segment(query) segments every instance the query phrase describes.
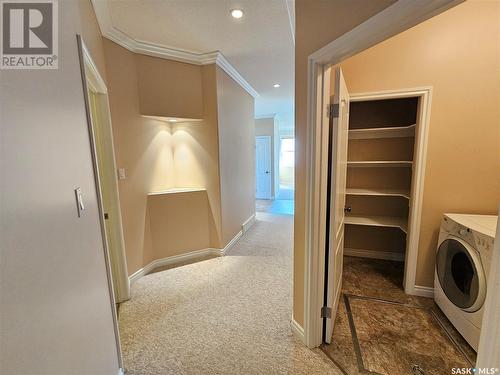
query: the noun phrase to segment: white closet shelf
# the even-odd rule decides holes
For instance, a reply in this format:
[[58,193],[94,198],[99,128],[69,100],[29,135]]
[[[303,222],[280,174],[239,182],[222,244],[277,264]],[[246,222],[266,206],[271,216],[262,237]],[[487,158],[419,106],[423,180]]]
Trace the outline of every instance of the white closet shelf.
[[379,216],[363,216],[345,215],[345,224],[360,225],[366,226],[389,227],[400,228],[403,232],[407,233],[407,222],[406,218],[401,217]]
[[347,188],[346,191],[347,195],[371,196],[391,196],[402,197],[410,199],[410,191],[402,189],[367,189],[351,188]]
[[347,163],[348,167],[411,167],[413,163],[412,161],[399,161],[390,160],[386,161],[348,161]]
[[353,129],[349,130],[349,139],[364,139],[387,138],[394,138],[413,137],[415,134],[416,124],[414,124],[409,126],[395,127],[366,128],[358,129]]

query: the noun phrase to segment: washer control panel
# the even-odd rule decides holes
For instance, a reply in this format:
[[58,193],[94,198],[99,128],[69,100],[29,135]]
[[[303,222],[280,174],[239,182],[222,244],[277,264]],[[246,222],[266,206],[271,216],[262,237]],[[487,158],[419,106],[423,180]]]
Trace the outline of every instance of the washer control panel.
[[444,217],[442,221],[441,229],[449,234],[460,238],[466,242],[480,253],[484,252],[488,252],[492,251],[494,239],[486,235],[479,233],[473,231],[469,228],[460,224],[459,224],[447,217]]

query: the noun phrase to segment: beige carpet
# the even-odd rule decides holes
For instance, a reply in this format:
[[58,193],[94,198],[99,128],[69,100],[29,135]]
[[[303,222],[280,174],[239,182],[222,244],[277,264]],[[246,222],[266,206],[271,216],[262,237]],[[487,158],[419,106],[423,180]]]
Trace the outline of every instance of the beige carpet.
[[121,306],[119,319],[122,347],[126,371],[128,375],[194,374],[341,374],[334,364],[319,350],[312,351],[303,346],[293,335],[290,328],[291,308],[293,216],[258,213],[256,224],[247,232],[225,257],[216,258],[148,275],[142,278],[132,286],[132,299]]

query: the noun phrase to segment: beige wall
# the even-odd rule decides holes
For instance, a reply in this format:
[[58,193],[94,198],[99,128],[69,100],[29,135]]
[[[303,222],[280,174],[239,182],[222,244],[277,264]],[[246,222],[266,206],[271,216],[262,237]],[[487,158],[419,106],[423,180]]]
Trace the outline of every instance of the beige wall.
[[307,102],[307,57],[312,53],[369,18],[394,2],[396,0],[315,0],[295,0],[296,25],[295,72],[295,132],[296,144],[295,195],[294,244],[294,307],[293,312],[294,318],[299,324],[303,324],[304,314],[304,279],[305,229],[305,180],[306,172],[305,168],[307,124],[306,120]]
[[[119,365],[113,321],[113,308],[110,298],[93,171],[79,57],[75,35],[82,34],[99,68],[102,68],[100,37],[90,1],[59,1],[59,68],[55,70],[21,71],[17,70],[5,70],[0,73],[0,115],[1,131],[0,164],[0,231],[0,317],[0,374],[44,374],[63,375],[73,373],[102,375],[118,373]],[[74,188],[81,187],[86,208],[81,217],[77,216]]]
[[271,188],[271,196],[275,198],[276,173],[276,167],[275,158],[277,157],[275,153],[276,148],[275,129],[275,118],[262,118],[260,119],[255,119],[255,136],[271,136],[271,177],[272,181]]
[[[131,274],[155,259],[167,256],[164,252],[155,254],[149,225],[150,219],[147,209],[147,193],[154,192],[176,187],[189,187],[206,188],[210,205],[210,232],[211,246],[220,247],[220,211],[216,109],[204,108],[205,120],[200,122],[172,124],[140,116],[140,94],[146,90],[145,86],[139,91],[139,71],[149,57],[136,55],[105,38],[104,47],[108,73],[108,87],[114,137],[117,166],[126,170],[127,178],[119,181],[119,188],[128,271]],[[215,66],[206,66],[201,69],[201,76],[195,69],[193,74],[209,86],[203,87],[205,96],[204,105],[216,107]],[[170,61],[151,58],[155,64],[164,63],[165,69],[174,70],[179,67],[179,63],[174,64]],[[164,92],[176,97],[176,91],[167,86]],[[182,66],[179,74],[184,74],[189,82],[186,68]],[[174,116],[166,112],[166,116]],[[197,84],[194,91],[198,91]]]
[[151,239],[151,246],[155,259],[159,259],[182,254],[188,252],[197,250],[211,248],[209,216],[210,218],[210,208],[206,190],[149,195],[147,198],[147,209]]
[[496,1],[470,0],[415,27],[373,47],[341,63],[347,85],[351,93],[355,93],[425,86],[433,86],[423,205],[416,284],[433,287],[434,260],[440,221],[444,212],[495,214],[500,198],[500,4]]
[[[254,174],[253,155],[254,149],[253,98],[225,73],[214,65],[198,66],[135,54],[106,39],[104,43],[117,166],[126,170],[127,178],[119,181],[120,198],[128,268],[130,275],[153,260],[179,254],[180,249],[186,252],[210,247],[223,248],[241,229],[241,224],[254,213]],[[158,235],[158,221],[170,220],[160,216],[158,207],[153,207],[147,197],[148,193],[174,188],[205,188],[208,204],[208,244],[204,232],[199,234],[204,247],[196,247],[187,233],[202,230],[193,223],[185,228],[178,225],[177,237],[167,241],[167,237]],[[202,121],[172,124],[141,116],[141,114],[179,117],[202,118]],[[184,200],[180,197],[178,202],[158,205],[164,208],[176,206],[177,210],[165,209],[163,215],[176,216]],[[182,81],[171,80],[167,77],[182,77]],[[179,92],[178,85],[185,86]]]
[[191,118],[199,119],[203,117],[202,67],[200,66],[137,54],[136,58],[139,93],[139,104],[141,114],[146,115],[170,117]]
[[222,237],[224,246],[241,230],[241,225],[255,213],[255,178],[254,149],[255,145],[254,112],[254,98],[221,69],[217,67],[217,87],[220,173],[222,221]]

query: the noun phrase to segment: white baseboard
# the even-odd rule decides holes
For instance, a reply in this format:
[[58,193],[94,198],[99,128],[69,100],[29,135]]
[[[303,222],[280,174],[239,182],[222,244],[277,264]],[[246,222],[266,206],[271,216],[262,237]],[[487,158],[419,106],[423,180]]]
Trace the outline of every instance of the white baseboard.
[[[220,256],[224,256],[229,250],[239,239],[243,235],[243,230],[237,233],[225,247],[221,249],[217,248],[208,248],[189,252],[182,254],[159,259],[153,261],[129,276],[129,282],[132,284],[143,276],[146,275],[155,269],[169,265],[173,265],[188,261],[192,261],[203,258],[210,255]],[[244,223],[250,223],[246,230],[252,225],[255,220],[255,214]]]
[[349,256],[366,258],[386,260],[399,261],[404,261],[405,254],[402,251],[401,253],[397,252],[389,252],[370,250],[364,249],[344,248],[344,255]]
[[256,217],[255,213],[254,212],[242,225],[242,233],[246,233],[253,225],[255,223]]
[[294,318],[292,314],[291,327],[292,331],[300,340],[303,344],[305,342],[304,329]]
[[434,297],[434,288],[430,287],[420,286],[416,285],[412,288],[414,289],[408,294],[410,294],[423,297],[432,298]]
[[205,249],[197,250],[182,254],[159,259],[153,261],[134,273],[129,278],[131,284],[133,283],[143,276],[149,273],[155,269],[163,266],[178,264],[184,262],[199,259],[211,255],[221,256],[222,249],[205,248]]
[[240,230],[227,245],[222,249],[213,249],[219,251],[221,256],[224,256],[230,249],[240,238],[243,234],[243,230]]

